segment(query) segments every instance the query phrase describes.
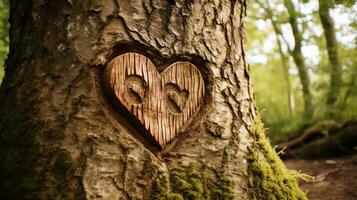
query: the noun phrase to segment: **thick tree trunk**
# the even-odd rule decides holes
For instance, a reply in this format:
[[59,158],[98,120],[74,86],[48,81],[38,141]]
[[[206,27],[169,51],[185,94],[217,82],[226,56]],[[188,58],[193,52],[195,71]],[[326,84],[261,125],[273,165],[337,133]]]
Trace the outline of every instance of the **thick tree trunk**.
[[342,71],[338,53],[338,43],[336,37],[333,20],[329,14],[330,4],[332,4],[327,1],[319,0],[319,14],[322,26],[324,31],[327,49],[329,61],[330,73],[330,87],[328,92],[327,99],[326,117],[330,118],[335,117],[336,113],[336,104],[338,97],[341,85],[342,79]]
[[289,17],[289,22],[292,29],[293,35],[294,35],[295,43],[293,51],[291,51],[291,56],[292,56],[297,67],[299,72],[300,82],[301,80],[304,102],[305,107],[304,110],[304,117],[308,119],[312,117],[314,112],[312,100],[312,96],[310,88],[310,78],[307,67],[305,63],[304,58],[302,54],[302,40],[303,42],[302,34],[298,27],[297,16],[297,12],[291,0],[284,0],[285,5],[288,11]]
[[[11,1],[10,55],[7,61],[6,74],[0,92],[0,176],[0,199],[272,199],[298,199],[305,198],[298,188],[294,176],[288,172],[264,137],[263,128],[256,119],[248,68],[244,51],[244,31],[245,1],[212,1],[116,0],[49,1],[31,0]],[[126,51],[136,51],[146,55],[158,66],[177,60],[189,60],[199,68],[205,80],[205,100],[199,113],[185,132],[161,149],[141,136],[142,132],[130,123],[123,113],[112,105],[102,87],[103,71],[110,60]]]

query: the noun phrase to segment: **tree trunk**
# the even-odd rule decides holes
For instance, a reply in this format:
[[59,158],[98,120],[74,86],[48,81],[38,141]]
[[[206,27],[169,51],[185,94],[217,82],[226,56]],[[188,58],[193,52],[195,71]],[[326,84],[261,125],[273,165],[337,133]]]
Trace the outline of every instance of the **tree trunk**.
[[302,34],[298,27],[297,17],[297,13],[291,0],[284,0],[285,5],[288,11],[289,17],[289,22],[294,36],[295,42],[294,48],[291,54],[298,69],[299,73],[300,81],[301,81],[304,101],[305,108],[304,109],[304,117],[307,119],[311,119],[312,116],[314,111],[312,101],[312,95],[310,89],[310,78],[307,67],[305,63],[301,48],[302,48],[302,41],[303,39]]
[[[7,61],[5,77],[0,90],[0,161],[0,199],[236,199],[304,199],[305,195],[298,189],[295,178],[284,166],[264,136],[263,128],[255,114],[249,71],[245,56],[244,31],[245,1],[192,1],[100,0],[64,1],[17,0],[11,2],[10,54]],[[162,68],[180,59],[194,64],[202,75],[205,85],[205,96],[199,112],[191,120],[190,126],[162,148],[143,136],[145,127],[133,121],[127,114],[115,106],[103,88],[103,74],[109,62],[126,52],[135,52],[147,56],[162,72]]]
[[340,62],[338,54],[338,43],[336,37],[333,20],[329,14],[330,4],[328,1],[319,0],[319,14],[322,25],[324,31],[327,48],[328,55],[330,68],[330,87],[327,95],[326,116],[327,118],[335,117],[336,113],[336,102],[338,98],[342,80],[342,71]]
[[286,82],[287,94],[288,98],[287,99],[289,110],[289,117],[292,118],[294,114],[295,110],[295,106],[294,95],[292,91],[291,90],[291,83],[290,79],[288,61],[283,50],[282,44],[280,40],[280,37],[284,37],[283,36],[279,27],[277,23],[274,19],[274,17],[271,9],[267,0],[265,2],[266,8],[263,3],[257,0],[256,1],[260,6],[262,8],[266,11],[266,14],[268,18],[272,24],[273,29],[276,36],[279,54],[280,55],[283,73],[284,78]]
[[287,57],[286,57],[284,52],[283,51],[282,44],[279,38],[279,36],[283,37],[278,29],[278,28],[275,21],[271,18],[271,21],[273,25],[276,38],[278,46],[279,53],[280,55],[283,73],[286,85],[287,93],[288,98],[287,98],[289,110],[289,116],[291,119],[294,115],[295,111],[295,104],[294,95],[291,89],[291,84],[289,70],[288,62]]

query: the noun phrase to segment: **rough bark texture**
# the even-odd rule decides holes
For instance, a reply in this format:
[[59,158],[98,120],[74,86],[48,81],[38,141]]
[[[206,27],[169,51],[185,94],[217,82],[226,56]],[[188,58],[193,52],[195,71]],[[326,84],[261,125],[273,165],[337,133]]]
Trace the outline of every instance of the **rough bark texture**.
[[335,106],[337,101],[342,81],[342,70],[338,53],[338,44],[337,40],[334,26],[334,22],[329,13],[329,10],[332,4],[328,1],[319,0],[319,14],[325,37],[328,55],[329,60],[330,82],[330,86],[327,97],[327,104],[326,117],[335,117],[337,111]]
[[285,5],[288,11],[289,17],[289,21],[294,37],[295,43],[293,51],[291,51],[291,56],[292,56],[297,67],[299,72],[299,75],[302,86],[302,88],[304,103],[305,108],[304,109],[304,117],[308,119],[312,117],[313,115],[314,110],[313,109],[312,96],[310,88],[310,78],[307,67],[302,54],[302,44],[303,38],[301,30],[299,30],[297,19],[297,12],[291,0],[284,0]]
[[[267,199],[271,196],[305,198],[269,144],[259,142],[265,136],[254,132],[254,107],[248,68],[244,52],[244,30],[245,2],[224,0],[215,1],[201,0],[190,1],[138,0],[125,1],[99,0],[65,1],[20,0],[11,2],[10,52],[6,68],[6,74],[0,92],[0,199],[249,199]],[[205,74],[206,94],[205,105],[200,115],[188,131],[162,150],[153,147],[135,135],[140,135],[117,110],[112,107],[102,89],[101,78],[105,66],[113,57],[128,49],[136,49],[150,56],[155,65],[179,58],[199,61],[200,70]],[[267,171],[260,169],[261,163]]]

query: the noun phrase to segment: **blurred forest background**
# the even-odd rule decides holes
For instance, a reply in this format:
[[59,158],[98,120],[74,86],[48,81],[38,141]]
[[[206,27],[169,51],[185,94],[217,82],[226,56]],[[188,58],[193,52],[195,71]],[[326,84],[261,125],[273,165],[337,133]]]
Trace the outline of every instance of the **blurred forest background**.
[[[300,132],[304,129],[320,122],[324,125],[333,127],[337,124],[341,124],[357,117],[357,3],[353,0],[248,0],[248,8],[246,25],[248,46],[247,50],[256,98],[257,106],[268,129],[269,136],[274,144],[287,140],[291,136]],[[9,27],[8,21],[9,9],[9,0],[0,0],[0,83],[4,74],[4,64],[8,51],[9,39],[8,35]],[[321,131],[324,135],[328,135],[328,131]]]
[[8,21],[9,13],[9,0],[0,0],[0,84],[4,74],[4,63],[7,56],[8,51],[9,39],[8,35],[9,27]]
[[354,0],[248,0],[247,38],[248,42],[248,56],[253,80],[257,106],[268,129],[269,135],[274,144],[280,142],[303,128],[323,121],[330,120],[328,124],[342,123],[357,118],[357,4]]
[[256,105],[267,129],[267,134],[279,155],[284,161],[288,168],[304,172],[316,178],[312,181],[299,181],[301,189],[307,192],[308,198],[316,200],[357,199],[357,191],[350,185],[357,185],[357,36],[357,1],[353,0],[248,0],[248,5],[246,26],[247,44],[247,52],[255,95]]

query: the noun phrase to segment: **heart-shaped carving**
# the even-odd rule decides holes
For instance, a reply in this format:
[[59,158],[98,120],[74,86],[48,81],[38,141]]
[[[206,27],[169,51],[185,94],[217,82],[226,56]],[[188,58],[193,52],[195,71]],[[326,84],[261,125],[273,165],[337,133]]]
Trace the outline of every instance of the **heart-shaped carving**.
[[183,61],[176,62],[167,67],[163,72],[159,73],[156,67],[147,57],[138,53],[125,53],[114,58],[107,66],[104,74],[105,86],[108,91],[111,92],[119,103],[138,120],[156,142],[162,147],[171,141],[183,128],[187,126],[191,119],[200,109],[205,93],[204,81],[200,72],[192,63]]

